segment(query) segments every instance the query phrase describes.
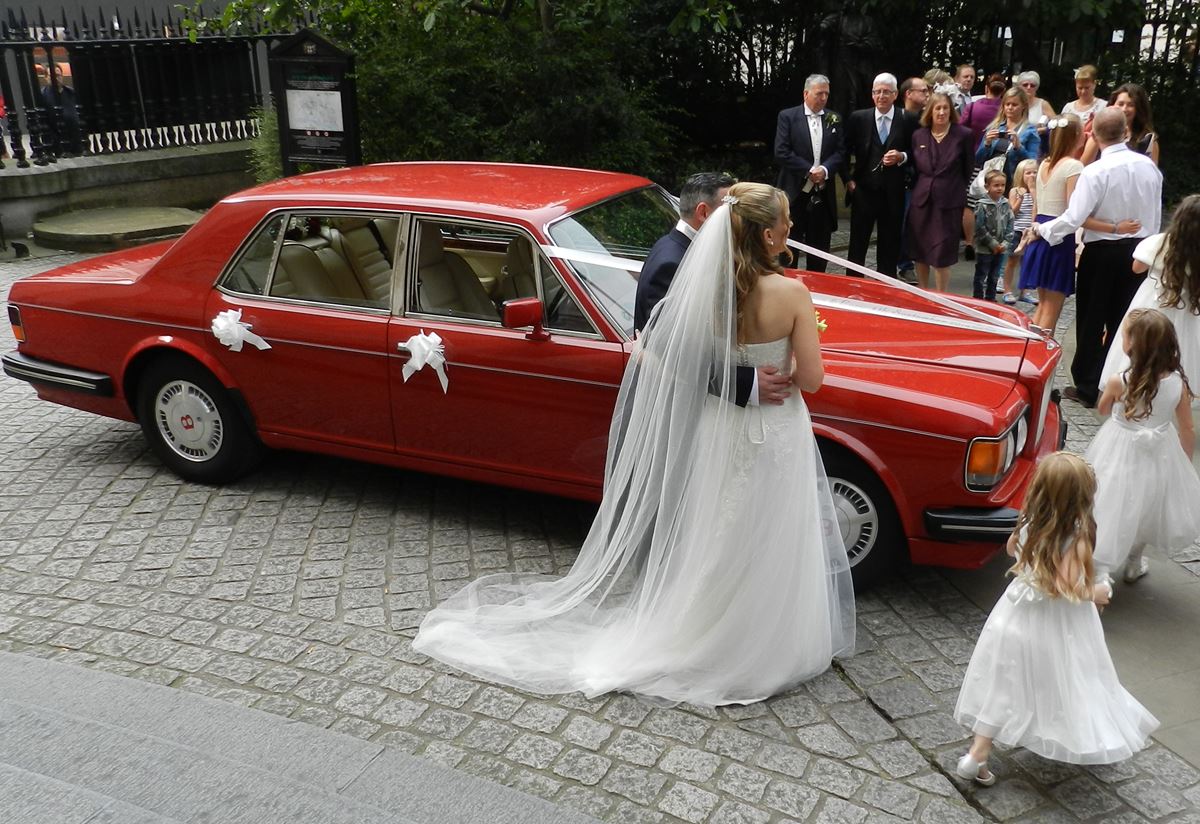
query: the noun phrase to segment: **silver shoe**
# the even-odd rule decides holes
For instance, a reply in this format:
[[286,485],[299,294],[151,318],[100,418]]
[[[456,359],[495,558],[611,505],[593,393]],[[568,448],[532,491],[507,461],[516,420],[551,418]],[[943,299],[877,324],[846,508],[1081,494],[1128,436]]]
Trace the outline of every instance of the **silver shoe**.
[[987,770],[986,778],[982,775],[986,770],[987,762],[977,762],[968,752],[957,761],[956,774],[961,778],[974,781],[983,786],[992,786],[996,781],[996,774]]
[[1123,576],[1123,580],[1127,583],[1133,583],[1146,575],[1149,570],[1149,565],[1148,560],[1139,554],[1136,558],[1130,558],[1125,567]]

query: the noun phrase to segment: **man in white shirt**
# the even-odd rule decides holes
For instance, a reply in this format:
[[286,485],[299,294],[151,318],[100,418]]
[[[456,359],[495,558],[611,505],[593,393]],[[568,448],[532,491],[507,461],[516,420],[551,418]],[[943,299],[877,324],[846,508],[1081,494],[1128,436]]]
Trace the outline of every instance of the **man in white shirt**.
[[1099,159],[1084,168],[1064,213],[1053,221],[1035,225],[1037,230],[1052,246],[1060,243],[1082,226],[1084,245],[1077,272],[1076,352],[1070,368],[1074,385],[1064,390],[1064,396],[1093,407],[1099,396],[1099,377],[1110,343],[1144,275],[1134,275],[1131,256],[1139,240],[1158,231],[1161,221],[1162,177],[1156,165],[1148,157],[1129,150],[1124,141],[1126,125],[1122,111],[1105,108],[1094,117],[1093,135],[1101,150]]
[[847,120],[845,135],[847,160],[842,173],[851,207],[851,223],[848,259],[858,264],[864,264],[872,230],[877,232],[876,270],[895,278],[900,254],[902,225],[905,207],[906,169],[912,134],[917,129],[917,119],[897,106],[897,80],[891,73],[882,73],[875,78],[872,88],[873,107],[854,111]]
[[[834,175],[840,171],[843,159],[841,118],[837,113],[825,108],[830,88],[829,79],[823,75],[811,75],[805,80],[802,105],[779,112],[775,145],[775,158],[781,169],[776,186],[787,194],[791,203],[792,238],[824,251],[829,250],[831,233],[837,225],[836,199],[834,192]],[[808,270],[823,272],[828,267],[825,259],[809,254],[806,261]]]

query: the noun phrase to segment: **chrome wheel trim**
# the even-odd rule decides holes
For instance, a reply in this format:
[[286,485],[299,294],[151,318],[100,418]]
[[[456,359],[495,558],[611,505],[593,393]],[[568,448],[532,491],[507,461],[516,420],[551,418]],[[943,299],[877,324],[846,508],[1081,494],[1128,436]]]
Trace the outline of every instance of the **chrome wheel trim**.
[[881,526],[880,514],[872,498],[859,486],[840,478],[830,478],[829,480],[839,528],[847,553],[851,568],[864,560],[875,546]]
[[159,390],[155,398],[153,410],[156,428],[161,439],[173,453],[190,462],[201,463],[214,459],[219,453],[223,443],[225,430],[223,420],[214,400],[199,386],[186,380],[178,379],[164,384]]

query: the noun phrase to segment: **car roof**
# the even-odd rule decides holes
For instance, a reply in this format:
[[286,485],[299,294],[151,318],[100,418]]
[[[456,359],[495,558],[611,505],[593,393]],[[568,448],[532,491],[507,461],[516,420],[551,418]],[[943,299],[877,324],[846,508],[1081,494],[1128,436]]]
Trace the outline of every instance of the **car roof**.
[[652,181],[640,176],[619,173],[536,165],[466,162],[396,162],[323,171],[281,179],[228,197],[227,202],[264,199],[295,204],[298,199],[305,205],[347,206],[347,201],[368,200],[392,205],[499,214],[522,218],[535,225],[543,225],[562,215],[628,191],[652,185]]

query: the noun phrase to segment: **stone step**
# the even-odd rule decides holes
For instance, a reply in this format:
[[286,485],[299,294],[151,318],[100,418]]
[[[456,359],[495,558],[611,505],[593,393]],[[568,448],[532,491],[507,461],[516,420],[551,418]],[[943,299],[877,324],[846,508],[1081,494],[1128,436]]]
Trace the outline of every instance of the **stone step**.
[[0,764],[0,821],[24,824],[183,824],[178,819],[165,817],[77,786],[6,764]]
[[[0,652],[0,762],[85,788],[155,812],[191,821],[198,805],[214,811],[211,821],[328,822],[338,821],[437,824],[596,824],[594,819],[520,792],[372,742],[214,699],[111,674],[17,654]],[[240,805],[251,805],[265,816],[259,819],[238,817]],[[291,803],[301,796],[312,799],[319,807]],[[343,819],[337,806],[355,813]]]
[[112,207],[98,209],[78,210],[40,219],[32,225],[32,235],[35,243],[49,248],[88,252],[100,252],[130,247],[153,241],[180,236],[203,216],[201,212],[175,207]]
[[207,820],[233,824],[274,821],[301,824],[384,824],[390,822],[413,823],[374,808],[277,774],[159,738],[9,700],[0,700],[0,762],[167,817],[186,821]]

